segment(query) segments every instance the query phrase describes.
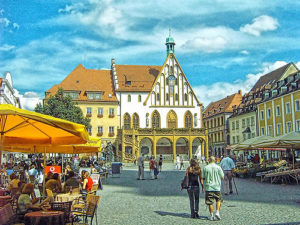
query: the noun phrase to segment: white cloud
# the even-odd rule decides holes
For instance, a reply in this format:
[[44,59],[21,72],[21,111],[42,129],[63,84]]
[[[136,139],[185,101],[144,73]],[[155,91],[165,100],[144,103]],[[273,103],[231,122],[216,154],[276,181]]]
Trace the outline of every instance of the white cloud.
[[13,24],[13,28],[18,29],[19,29],[20,26],[18,25],[20,24],[14,23]]
[[246,50],[242,50],[241,52],[240,50],[240,54],[247,55],[251,54]]
[[3,15],[5,11],[3,10],[5,9],[0,9],[0,15]]
[[38,93],[30,91],[29,92],[25,92],[23,95],[21,94],[15,89],[15,95],[20,98],[21,106],[24,109],[33,111],[35,107],[38,103],[42,103],[42,97],[38,95]]
[[8,27],[10,23],[10,20],[4,17],[2,18],[0,18],[0,24],[2,24],[6,27]]
[[2,46],[0,46],[0,51],[9,51],[16,48],[14,47],[16,46],[5,44]]
[[[261,76],[272,71],[277,69],[283,66],[288,63],[281,61],[277,61],[273,63],[263,63],[259,73],[255,74],[247,74],[244,80],[237,80],[232,83],[226,82],[217,82],[213,84],[209,85],[202,85],[193,87],[193,88],[195,92],[198,97],[199,101],[203,103],[205,107],[211,102],[213,102],[221,99],[227,96],[238,92],[238,90],[242,90],[243,94],[250,91],[250,90]],[[299,61],[296,65],[300,65]]]
[[277,29],[279,25],[277,19],[266,15],[264,15],[254,18],[251,24],[247,24],[244,26],[240,27],[240,31],[243,32],[248,33],[255,36],[260,36],[261,33],[265,31],[272,31]]

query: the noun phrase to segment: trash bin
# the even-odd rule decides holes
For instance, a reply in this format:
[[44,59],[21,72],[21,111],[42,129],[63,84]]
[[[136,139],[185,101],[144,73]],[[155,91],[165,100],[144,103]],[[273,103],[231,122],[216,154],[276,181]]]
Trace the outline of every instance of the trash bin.
[[120,168],[122,164],[123,163],[117,162],[112,162],[112,175],[116,174],[120,174]]

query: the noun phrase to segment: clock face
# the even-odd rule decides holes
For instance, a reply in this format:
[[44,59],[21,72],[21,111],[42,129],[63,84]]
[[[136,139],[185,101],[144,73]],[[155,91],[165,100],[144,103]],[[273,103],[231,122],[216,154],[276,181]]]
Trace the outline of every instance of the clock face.
[[175,81],[176,79],[174,75],[171,75],[168,77],[169,81],[169,85],[174,86],[175,85]]

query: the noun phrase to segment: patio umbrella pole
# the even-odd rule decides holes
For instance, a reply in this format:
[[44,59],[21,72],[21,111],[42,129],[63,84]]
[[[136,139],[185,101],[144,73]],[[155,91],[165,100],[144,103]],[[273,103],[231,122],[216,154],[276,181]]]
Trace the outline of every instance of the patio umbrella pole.
[[46,173],[45,175],[46,169],[45,171],[46,165],[46,147],[44,147],[44,168],[43,183],[43,197],[45,198],[46,197],[45,194],[45,179]]
[[63,181],[65,182],[64,167],[64,154],[62,154],[62,168],[61,166],[62,170],[61,173],[62,171]]

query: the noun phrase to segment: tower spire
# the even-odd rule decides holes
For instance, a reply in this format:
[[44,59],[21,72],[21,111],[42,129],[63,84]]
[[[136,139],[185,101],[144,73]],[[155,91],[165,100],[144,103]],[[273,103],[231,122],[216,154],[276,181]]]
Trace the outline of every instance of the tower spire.
[[173,53],[174,55],[175,49],[175,43],[173,37],[171,35],[171,28],[169,28],[169,37],[166,38],[166,43],[165,43],[167,47],[167,56],[171,53]]

